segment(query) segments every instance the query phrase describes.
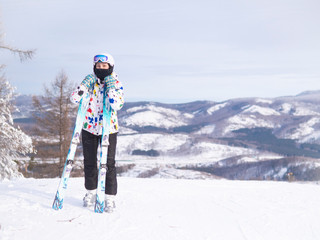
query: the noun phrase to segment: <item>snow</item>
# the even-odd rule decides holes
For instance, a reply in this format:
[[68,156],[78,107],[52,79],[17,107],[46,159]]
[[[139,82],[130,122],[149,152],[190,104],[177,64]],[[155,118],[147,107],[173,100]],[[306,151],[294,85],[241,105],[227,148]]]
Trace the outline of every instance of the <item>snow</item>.
[[150,105],[134,107],[130,109],[126,110],[130,113],[137,112],[143,110],[148,110],[165,114],[168,114],[177,117],[180,115],[180,112],[177,110],[161,107],[158,107],[151,104],[148,104]]
[[249,157],[245,156],[247,157],[242,157],[238,162],[244,163],[246,162],[250,163],[248,162],[255,162],[259,161],[258,157]]
[[159,134],[152,133],[148,134],[143,134],[129,135],[119,136],[118,140],[117,149],[117,155],[121,158],[122,155],[131,154],[132,151],[137,149],[146,151],[152,149],[162,151],[166,151],[178,149],[181,145],[185,143],[189,137],[187,134]]
[[129,128],[123,127],[121,126],[119,129],[119,133],[122,134],[136,134],[139,132],[134,130],[133,130]]
[[262,154],[250,156],[251,155],[243,157],[237,162],[245,163],[243,162],[253,162],[262,161],[278,159],[282,158],[283,156],[275,154],[269,153]]
[[279,108],[279,112],[280,111],[286,114],[290,113],[291,110],[294,116],[306,116],[313,115],[318,116],[320,115],[319,112],[311,110],[312,109],[312,105],[308,106],[309,105],[303,105],[296,103],[292,105],[292,104],[287,103],[283,103]]
[[[147,134],[119,135],[117,149],[117,160],[130,160],[131,163],[138,163],[136,164],[146,163],[151,166],[148,168],[153,168],[155,164],[161,163],[162,164],[177,164],[202,163],[215,162],[222,159],[238,155],[256,154],[255,150],[252,150],[247,148],[235,147],[202,140],[194,140],[187,134],[162,134],[151,133]],[[145,151],[152,150],[156,150],[160,154],[158,157],[150,156],[132,155],[133,150],[141,150]]]
[[186,239],[252,240],[272,239],[291,240],[296,239],[311,240],[320,239],[320,229],[318,225],[318,219],[320,214],[319,201],[319,186],[315,184],[308,184],[277,182],[238,181],[216,180],[194,180],[150,179],[127,178],[119,177],[119,192],[116,198],[117,209],[113,214],[100,214],[94,213],[92,208],[82,208],[82,198],[85,192],[82,178],[70,178],[63,210],[55,211],[51,207],[59,179],[22,179],[0,182],[0,239],[4,240],[27,239],[38,240],[92,239],[98,240],[106,239],[110,240],[135,239],[139,240],[160,239]]
[[315,131],[315,130],[309,135],[305,136],[301,139],[298,141],[304,143],[308,142],[312,142],[316,140],[320,139],[320,131]]
[[[191,118],[193,115],[182,115],[179,111],[167,108],[159,107],[152,105],[145,106],[141,106],[132,108],[127,111],[133,114],[125,119],[124,120],[125,125],[130,126],[138,126],[142,127],[147,126],[152,126],[162,128],[167,128],[165,129],[176,127],[187,125],[183,120],[183,118]],[[179,121],[176,119],[179,118]]]
[[237,130],[242,128],[246,128],[261,127],[271,128],[275,127],[272,122],[269,122],[263,119],[257,119],[255,115],[250,115],[238,114],[240,115],[236,115],[228,119],[228,121],[229,125],[224,129],[224,134],[226,134],[232,131]]
[[271,108],[261,107],[256,105],[252,105],[252,106],[246,108],[243,112],[256,113],[258,113],[265,116],[274,115],[280,115],[280,113],[279,113],[273,109]]
[[147,106],[136,106],[138,107],[133,107],[127,110],[128,113],[132,113],[147,109],[149,107]]
[[[184,164],[165,164],[154,162],[148,163],[144,162],[140,162],[134,161],[135,166],[127,171],[118,175],[122,177],[154,178],[177,179],[215,179],[220,178],[204,172],[200,172],[195,170],[190,170],[182,169],[187,166]],[[128,164],[124,162],[125,163],[118,163],[118,166]]]
[[284,112],[282,113],[288,114],[290,112],[293,107],[292,105],[288,103],[286,103],[282,104],[279,108],[279,111]]
[[319,116],[320,114],[317,112],[311,110],[304,107],[298,107],[294,110],[296,111],[292,114],[295,116],[305,116],[312,115],[310,116],[314,115]]
[[194,118],[194,115],[188,113],[184,113],[183,115],[185,118],[190,119]]
[[200,135],[205,134],[211,134],[213,133],[215,129],[215,125],[213,123],[212,125],[208,125],[201,128],[199,131],[198,131],[194,133]]
[[197,155],[203,159],[208,159],[208,161],[213,161],[213,160],[217,161],[232,156],[252,154],[256,153],[255,150],[245,148],[228,146],[225,145],[208,142],[201,142],[194,144],[191,148],[192,155]]
[[312,118],[306,122],[301,123],[295,131],[291,134],[288,137],[292,139],[297,139],[301,141],[301,142],[309,140],[313,138],[317,139],[319,135],[319,131],[318,130],[317,132],[313,126],[320,122],[320,119],[315,117]]
[[279,171],[280,172],[276,175],[280,178],[284,178],[283,177],[287,172],[288,174],[288,168],[284,167]]
[[263,103],[267,104],[271,104],[274,102],[270,99],[263,99],[259,98],[255,100],[257,103]]
[[230,103],[226,102],[224,103],[219,104],[212,106],[214,107],[209,107],[211,108],[207,109],[207,113],[210,115],[215,112],[221,109],[222,108],[223,108],[229,104]]
[[14,160],[15,160],[19,157],[28,153],[32,153],[33,150],[32,139],[27,135],[18,127],[14,126],[13,119],[11,113],[12,107],[11,100],[14,93],[14,89],[9,82],[2,77],[0,77],[0,110],[1,108],[0,117],[0,180],[3,179],[13,177],[17,177],[21,176],[21,172],[19,174],[17,165]]

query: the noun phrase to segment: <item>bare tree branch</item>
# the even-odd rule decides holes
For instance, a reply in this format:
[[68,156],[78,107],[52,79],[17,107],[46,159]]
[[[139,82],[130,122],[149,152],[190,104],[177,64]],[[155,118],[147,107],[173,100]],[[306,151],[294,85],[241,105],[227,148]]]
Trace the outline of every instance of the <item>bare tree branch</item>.
[[14,53],[14,54],[18,54],[21,62],[26,61],[24,60],[32,59],[33,55],[34,57],[35,51],[36,50],[24,50],[4,45],[0,45],[0,46],[1,49],[5,49],[10,51]]

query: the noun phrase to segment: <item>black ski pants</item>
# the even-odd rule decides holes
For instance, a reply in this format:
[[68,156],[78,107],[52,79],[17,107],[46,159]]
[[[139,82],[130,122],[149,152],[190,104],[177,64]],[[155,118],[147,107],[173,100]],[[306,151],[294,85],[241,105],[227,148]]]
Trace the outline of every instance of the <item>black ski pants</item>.
[[[89,133],[88,131],[82,130],[82,140],[84,160],[85,189],[89,190],[93,190],[97,188],[98,177],[97,158],[97,153],[98,147],[101,143],[101,135],[99,136]],[[117,179],[116,172],[115,159],[117,140],[117,133],[109,135],[109,144],[107,158],[107,167],[106,178],[105,193],[111,195],[117,195]]]

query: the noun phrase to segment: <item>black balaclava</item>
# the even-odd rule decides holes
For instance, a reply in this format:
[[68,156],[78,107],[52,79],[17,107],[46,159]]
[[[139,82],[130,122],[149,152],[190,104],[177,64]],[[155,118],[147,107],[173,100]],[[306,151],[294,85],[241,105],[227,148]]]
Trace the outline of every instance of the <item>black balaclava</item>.
[[113,66],[112,66],[109,64],[108,63],[109,67],[108,69],[97,69],[95,64],[94,66],[94,71],[95,75],[99,78],[101,83],[105,82],[104,81],[104,78],[112,74],[113,70]]

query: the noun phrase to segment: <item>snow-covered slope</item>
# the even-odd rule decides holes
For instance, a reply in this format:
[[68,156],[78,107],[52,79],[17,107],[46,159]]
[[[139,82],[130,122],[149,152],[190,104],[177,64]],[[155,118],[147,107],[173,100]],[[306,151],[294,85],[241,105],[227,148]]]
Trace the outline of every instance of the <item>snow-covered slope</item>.
[[240,114],[229,118],[228,121],[227,127],[225,127],[224,131],[224,135],[226,135],[232,132],[232,131],[244,128],[252,128],[252,126],[257,127],[273,128],[273,123],[270,121],[266,121],[266,120],[262,118],[258,118],[254,115],[246,115]]
[[111,214],[95,214],[92,209],[82,208],[82,198],[85,192],[82,178],[71,178],[63,209],[59,212],[51,209],[53,199],[59,179],[24,179],[0,182],[0,240],[18,240],[22,239],[43,240],[91,239],[100,240],[133,240],[167,239],[174,240],[207,240],[211,239],[228,240],[302,240],[313,240],[320,239],[320,229],[317,224],[320,213],[319,202],[319,185],[308,184],[272,182],[209,180],[178,180],[119,178],[119,193],[117,197],[117,210]]
[[[156,161],[161,163],[168,162],[172,163],[176,162],[178,163],[213,162],[218,160],[236,155],[244,155],[257,153],[257,151],[245,148],[229,146],[224,144],[220,144],[208,141],[194,141],[192,137],[186,134],[171,134],[148,133],[144,134],[134,134],[119,136],[117,147],[117,160],[139,160],[144,159],[148,162],[152,162]],[[158,157],[154,156],[150,156],[132,155],[135,150],[146,151],[156,151],[159,155]]]
[[[137,126],[141,127],[150,126],[169,129],[170,128],[182,126],[187,125],[187,124],[184,118],[188,119],[194,117],[191,115],[184,114],[179,111],[173,109],[161,107],[152,104],[148,104],[150,105],[134,107],[127,110],[127,113],[130,113],[131,115],[123,119],[123,124],[129,127],[132,126]],[[179,121],[176,120],[179,119]]]

